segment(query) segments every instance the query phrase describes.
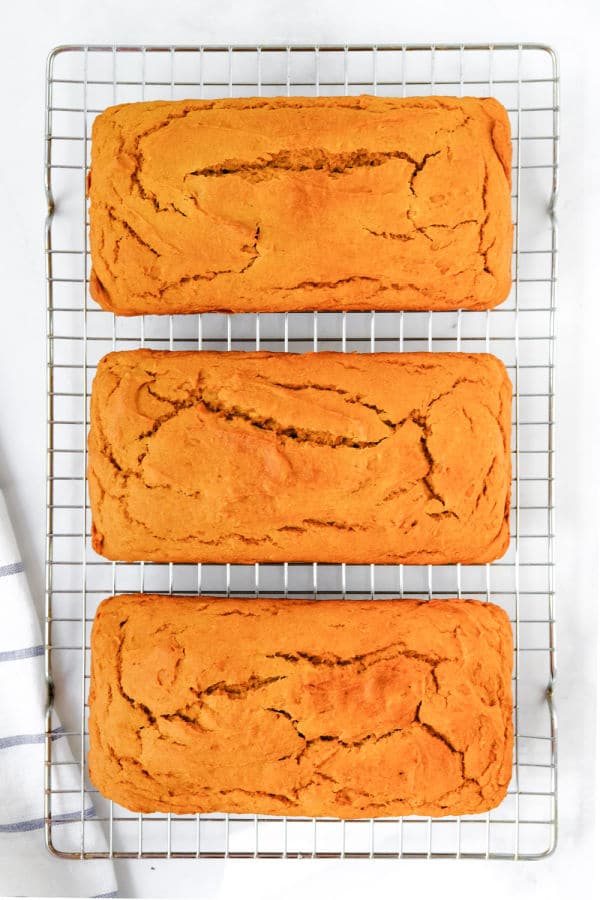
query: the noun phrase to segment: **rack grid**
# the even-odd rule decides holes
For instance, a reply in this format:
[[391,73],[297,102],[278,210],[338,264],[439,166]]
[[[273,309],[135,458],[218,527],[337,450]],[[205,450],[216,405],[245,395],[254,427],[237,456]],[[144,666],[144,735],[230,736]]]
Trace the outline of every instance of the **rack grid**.
[[[539,44],[399,45],[377,46],[65,46],[54,49],[48,59],[45,147],[48,372],[46,663],[51,700],[47,713],[45,805],[47,847],[56,855],[73,858],[224,858],[540,858],[553,852],[557,837],[557,727],[552,693],[555,674],[554,561],[554,370],[558,163],[558,67],[554,51]],[[90,629],[96,607],[106,595],[132,590],[229,596],[381,598],[467,596],[496,602],[508,611],[514,630],[515,744],[512,781],[505,802],[486,815],[434,819],[414,817],[351,821],[218,814],[190,816],[134,814],[101,797],[86,780]],[[513,137],[513,208],[515,227],[512,292],[506,303],[491,311],[252,314],[119,318],[101,310],[88,296],[90,266],[85,185],[93,117],[111,104],[135,100],[360,93],[399,97],[432,94],[494,96],[508,108]],[[416,350],[492,351],[505,362],[513,383],[513,488],[510,549],[501,560],[484,566],[196,565],[110,563],[92,552],[86,481],[86,445],[91,381],[98,361],[108,350],[140,348],[370,352]],[[58,723],[54,700],[58,703],[75,762],[64,759],[51,735]],[[59,829],[66,794],[81,805],[77,828]],[[76,766],[77,789],[64,787],[63,766]]]

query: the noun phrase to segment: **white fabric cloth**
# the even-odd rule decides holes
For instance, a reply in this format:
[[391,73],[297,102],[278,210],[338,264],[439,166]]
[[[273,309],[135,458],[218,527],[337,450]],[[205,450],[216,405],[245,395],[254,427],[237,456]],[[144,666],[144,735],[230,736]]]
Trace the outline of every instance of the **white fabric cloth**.
[[[85,861],[60,859],[51,855],[45,847],[44,832],[44,758],[46,693],[44,669],[44,650],[40,626],[30,593],[3,495],[0,490],[0,896],[117,897],[113,864],[109,861]],[[53,795],[52,809],[53,833],[59,830],[69,848],[76,847],[81,825],[81,794]],[[85,825],[95,846],[106,849],[105,838],[98,823],[90,820],[94,813],[91,798],[84,793]],[[62,789],[72,790],[80,787],[80,766],[66,765],[56,768]],[[56,724],[52,738],[57,760],[71,762],[73,758],[64,729]]]

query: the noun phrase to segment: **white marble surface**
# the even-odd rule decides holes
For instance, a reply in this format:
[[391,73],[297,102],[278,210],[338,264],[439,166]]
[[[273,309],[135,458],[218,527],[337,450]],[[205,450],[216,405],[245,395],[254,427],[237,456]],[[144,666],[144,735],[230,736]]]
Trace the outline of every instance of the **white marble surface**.
[[596,0],[506,0],[502,3],[432,0],[423,5],[390,0],[310,0],[296,3],[171,0],[104,0],[98,2],[22,0],[4,8],[0,72],[4,135],[0,145],[0,184],[4,212],[0,224],[0,476],[24,553],[32,588],[42,606],[44,546],[45,340],[42,239],[43,216],[42,147],[45,55],[53,45],[72,42],[228,42],[261,43],[278,42],[543,41],[559,51],[562,81],[561,142],[559,332],[557,392],[557,598],[559,673],[557,697],[559,716],[559,847],[554,857],[534,863],[287,861],[122,862],[117,866],[122,896],[251,898],[350,897],[400,895],[462,897],[591,896],[598,837],[593,834],[597,804],[595,746],[599,736],[596,714],[598,569],[599,441],[597,346],[600,311],[597,298],[598,220],[595,212],[600,202],[600,130],[598,108],[600,69],[596,45],[600,16]]

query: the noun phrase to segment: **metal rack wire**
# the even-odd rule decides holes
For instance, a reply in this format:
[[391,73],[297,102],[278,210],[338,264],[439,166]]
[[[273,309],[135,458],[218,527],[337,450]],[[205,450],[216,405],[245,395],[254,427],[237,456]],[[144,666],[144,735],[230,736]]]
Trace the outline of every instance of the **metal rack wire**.
[[[554,52],[543,45],[445,45],[209,47],[71,46],[54,49],[48,60],[46,123],[48,398],[47,558],[46,663],[51,696],[56,695],[76,762],[61,761],[50,735],[57,722],[52,701],[47,716],[45,815],[48,848],[66,857],[336,857],[359,858],[448,857],[531,859],[549,855],[556,845],[556,722],[551,691],[555,675],[553,555],[554,515],[554,362],[557,231],[554,213],[558,182],[558,70]],[[106,595],[129,590],[250,596],[374,597],[399,596],[466,596],[494,600],[509,612],[515,634],[515,744],[513,776],[507,798],[498,809],[482,816],[364,820],[359,822],[219,814],[191,816],[137,815],[103,799],[86,781],[89,634],[96,606]],[[88,295],[89,260],[85,182],[93,117],[110,104],[146,99],[267,95],[319,95],[370,93],[391,96],[438,94],[495,96],[508,108],[513,136],[514,281],[510,298],[494,311],[438,313],[338,313],[175,316],[120,319],[100,310]],[[111,349],[139,348],[381,351],[434,350],[490,351],[505,361],[513,382],[513,492],[510,551],[499,561],[486,566],[177,565],[109,563],[94,554],[89,544],[90,518],[86,486],[86,446],[90,386],[98,359]],[[80,797],[79,835],[57,827],[64,793]],[[77,790],[61,788],[60,766],[81,765]],[[87,825],[91,818],[104,824],[105,842]],[[85,808],[90,792],[96,807]]]

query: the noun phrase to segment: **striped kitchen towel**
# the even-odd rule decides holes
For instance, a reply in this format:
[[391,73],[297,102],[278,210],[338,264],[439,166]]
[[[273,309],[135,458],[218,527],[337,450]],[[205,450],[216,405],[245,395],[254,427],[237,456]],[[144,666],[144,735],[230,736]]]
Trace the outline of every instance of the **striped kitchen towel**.
[[[71,861],[51,856],[44,843],[44,746],[46,693],[44,667],[44,651],[40,626],[30,593],[3,495],[0,490],[0,896],[25,896],[102,897],[117,896],[113,865],[108,861]],[[61,780],[60,788],[66,792],[53,798],[53,818],[65,832],[65,846],[76,847],[81,825],[81,794],[69,793],[80,788],[80,768],[71,764],[57,767]],[[64,729],[57,724],[52,733],[58,760],[71,763],[73,758]],[[95,845],[107,847],[98,822],[86,821],[84,827],[98,831],[93,837]],[[84,817],[88,821],[94,814],[91,798],[84,793]],[[55,804],[62,799],[59,809]]]

